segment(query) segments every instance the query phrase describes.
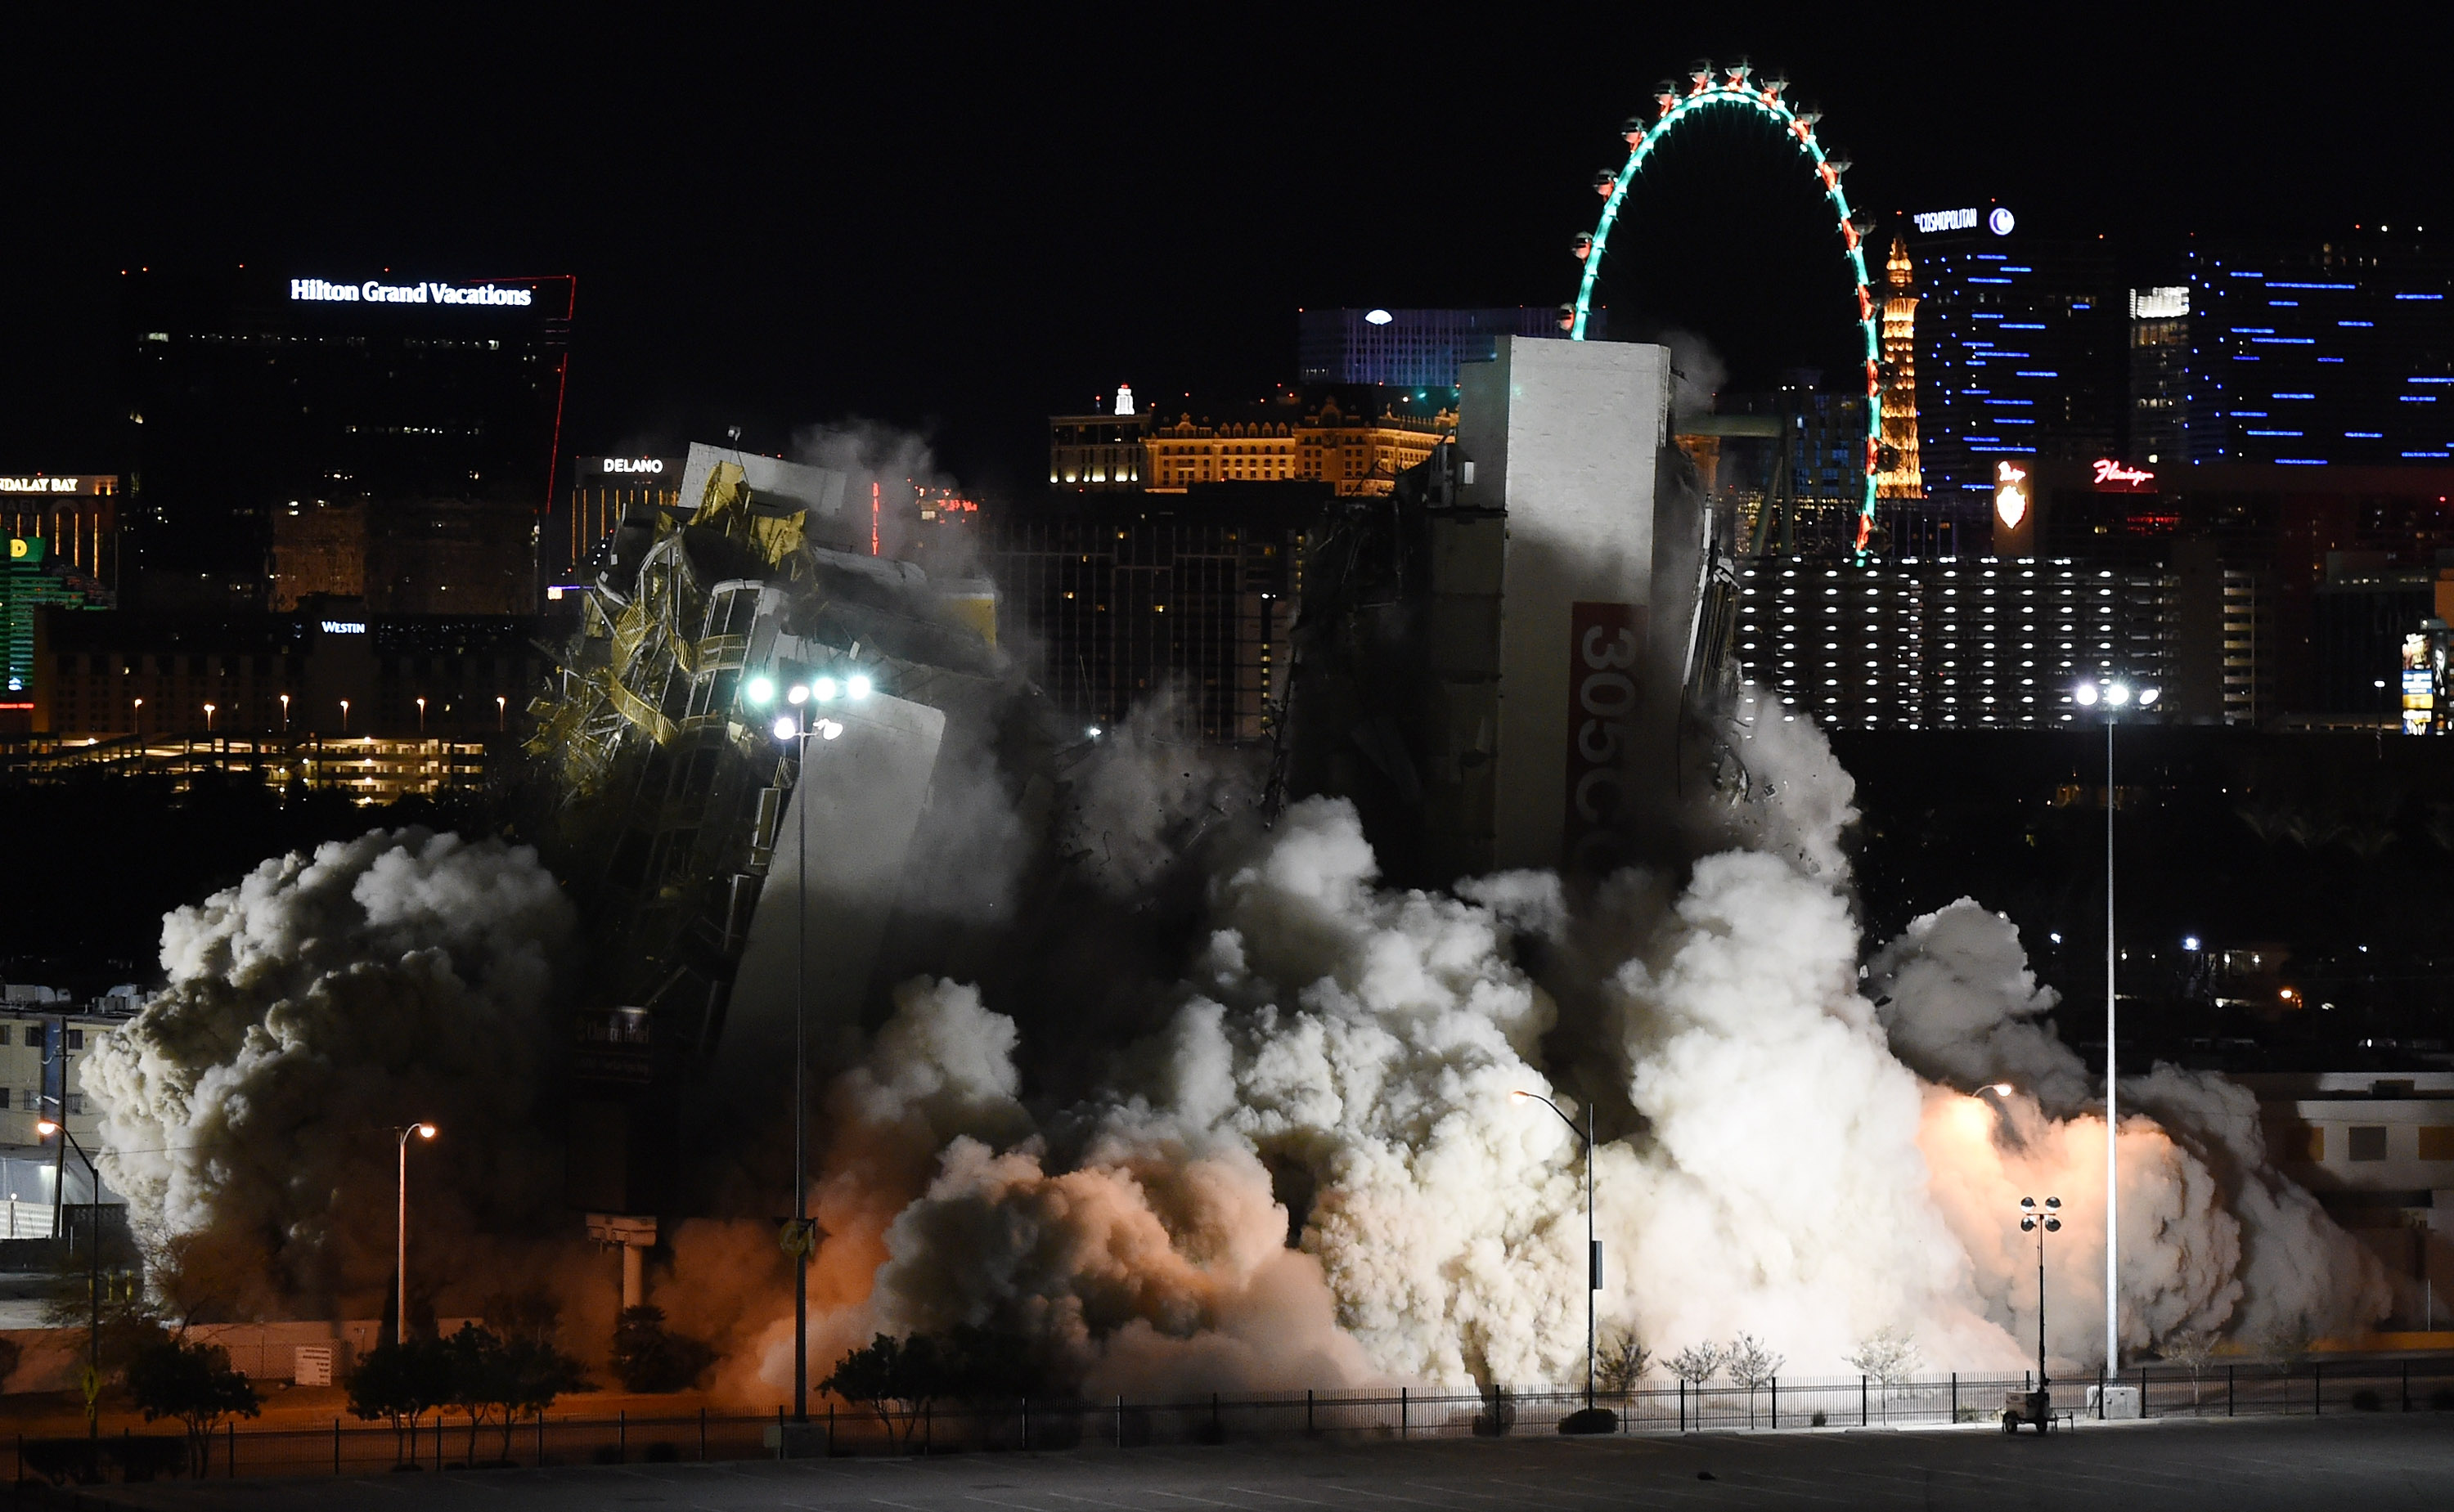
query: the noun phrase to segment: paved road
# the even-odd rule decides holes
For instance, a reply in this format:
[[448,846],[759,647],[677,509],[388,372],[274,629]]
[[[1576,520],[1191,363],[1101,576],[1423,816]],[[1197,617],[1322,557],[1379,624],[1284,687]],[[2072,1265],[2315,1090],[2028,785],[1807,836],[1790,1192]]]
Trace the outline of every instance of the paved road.
[[289,1481],[249,1480],[99,1488],[113,1506],[293,1512],[340,1507],[546,1512],[638,1506],[717,1512],[895,1508],[897,1512],[1203,1512],[1214,1507],[1273,1512],[1492,1512],[1503,1508],[1601,1512],[1614,1508],[1781,1508],[1803,1512],[1821,1507],[2177,1509],[2353,1508],[2358,1512],[2454,1507],[2454,1413],[2092,1426],[2048,1439],[1967,1429],[1800,1432],[1585,1440],[1549,1438],[1355,1444],[1297,1441],[1220,1446],[865,1460],[673,1464]]

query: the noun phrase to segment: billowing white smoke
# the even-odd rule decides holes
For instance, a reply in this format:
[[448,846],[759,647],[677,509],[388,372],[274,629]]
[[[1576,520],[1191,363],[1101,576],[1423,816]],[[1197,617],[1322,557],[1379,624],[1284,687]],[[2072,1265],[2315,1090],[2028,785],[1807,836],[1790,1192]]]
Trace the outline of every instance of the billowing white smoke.
[[[2052,1288],[2063,1311],[2047,1310],[2054,1346],[2080,1360],[2102,1357],[2104,1125],[2101,1089],[2075,1054],[2037,1019],[2054,1001],[2033,979],[2009,921],[1965,899],[1918,920],[1870,963],[1868,991],[1877,997],[1896,1052],[1920,1074],[1967,1094],[1988,1084],[2010,1085],[2010,1096],[1981,1103],[1937,1088],[1929,1098],[1926,1146],[1943,1173],[1936,1194],[1972,1255],[2001,1247],[2003,1220],[2022,1196],[2060,1195],[2070,1211],[2063,1233],[2046,1243]],[[2274,1340],[2348,1332],[2376,1319],[2392,1299],[2381,1263],[2270,1164],[2252,1094],[2219,1076],[2160,1064],[2148,1075],[2122,1080],[2120,1258],[2125,1347],[2188,1333],[2226,1332],[2256,1345]],[[1996,1264],[1980,1263],[1999,1315],[2007,1283],[2011,1306],[2033,1330],[2035,1251],[2021,1244]]]
[[559,1166],[530,1131],[554,965],[573,929],[573,909],[530,850],[407,828],[267,861],[236,885],[166,917],[161,959],[169,983],[122,1030],[103,1039],[82,1071],[99,1109],[105,1178],[129,1200],[132,1225],[151,1241],[202,1233],[251,1248],[275,1288],[370,1301],[390,1272],[395,1126],[431,1119],[444,1132],[413,1154],[422,1179],[418,1224],[429,1237],[511,1229],[555,1202]]
[[[1879,957],[1862,993],[1838,828],[1852,816],[1849,783],[1810,724],[1759,726],[1738,743],[1747,770],[1700,826],[1742,846],[1700,861],[1667,907],[1659,881],[1631,872],[1600,890],[1575,920],[1556,878],[1519,873],[1460,885],[1458,896],[1383,891],[1353,809],[1335,800],[1304,802],[1213,885],[1214,932],[1188,970],[1170,1027],[1119,1055],[1107,1093],[1034,1129],[1021,1118],[1010,1065],[977,1047],[1011,1045],[1013,1027],[951,983],[909,989],[862,1073],[866,1131],[906,1127],[936,1153],[927,1186],[876,1232],[875,1291],[830,1334],[991,1323],[1040,1338],[1096,1390],[1567,1380],[1582,1367],[1583,1191],[1576,1139],[1550,1112],[1509,1092],[1557,1092],[1541,1071],[1556,1005],[1515,962],[1519,935],[1541,937],[1556,960],[1601,961],[1600,1003],[1625,1101],[1603,1100],[1598,1226],[1610,1257],[1601,1310],[1661,1347],[1752,1331],[1789,1355],[1794,1373],[1839,1373],[1850,1345],[1887,1326],[1911,1330],[1931,1361],[2017,1370],[2034,1335],[2034,1252],[2013,1215],[2019,1195],[2062,1195],[2071,1220],[2053,1246],[2057,1369],[2101,1358],[2102,1138],[2083,1067],[2033,1022],[2045,1005],[2005,924],[1967,905],[1929,917]],[[2128,1095],[2173,1124],[2124,1120],[2125,1347],[2188,1331],[2351,1327],[2380,1310],[2374,1262],[2264,1164],[2247,1094],[2216,1080],[2161,1069]],[[2007,1102],[1956,1091],[2002,1077],[2023,1088]],[[959,1085],[962,1117],[914,1111]]]

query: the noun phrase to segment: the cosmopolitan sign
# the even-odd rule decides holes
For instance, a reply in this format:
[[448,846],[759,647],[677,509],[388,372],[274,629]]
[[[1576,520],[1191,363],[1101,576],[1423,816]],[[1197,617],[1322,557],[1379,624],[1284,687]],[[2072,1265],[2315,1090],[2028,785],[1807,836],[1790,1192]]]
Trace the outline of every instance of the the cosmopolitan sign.
[[292,302],[369,303],[422,305],[528,307],[533,303],[533,292],[531,288],[493,285],[458,286],[431,281],[395,285],[371,279],[359,284],[335,284],[317,278],[292,278],[289,285]]
[[[1980,211],[1972,207],[1960,209],[1913,213],[1909,218],[1920,232],[1928,234],[1946,231],[1975,229],[1980,223]],[[1984,216],[1983,223],[1995,235],[2008,235],[2016,227],[2016,218],[2008,209],[1998,206]]]

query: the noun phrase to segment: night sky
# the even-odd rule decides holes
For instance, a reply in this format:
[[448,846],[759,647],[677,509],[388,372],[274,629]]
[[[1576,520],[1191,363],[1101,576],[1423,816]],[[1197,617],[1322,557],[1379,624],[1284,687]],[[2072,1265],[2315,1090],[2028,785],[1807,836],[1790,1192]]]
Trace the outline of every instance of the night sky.
[[[1023,487],[1044,458],[1044,417],[1129,380],[1146,396],[1255,397],[1294,377],[1294,311],[1306,305],[1553,305],[1575,291],[1568,239],[1595,220],[1591,174],[1624,156],[1615,127],[1698,56],[1783,70],[1852,159],[1852,202],[1879,212],[2002,201],[2030,228],[2110,237],[2140,280],[2163,273],[2188,232],[2318,231],[2454,217],[2441,163],[2449,23],[2438,8],[2104,7],[1617,7],[1579,14],[1563,8],[1038,8],[815,7],[774,18],[695,6],[653,23],[634,9],[310,8],[243,31],[209,11],[82,7],[76,33],[30,31],[27,6],[0,25],[8,116],[0,470],[116,470],[114,292],[120,267],[245,262],[346,278],[385,267],[448,279],[572,270],[580,279],[567,453],[663,449],[742,424],[745,444],[783,450],[797,428],[858,415],[928,432],[945,465],[990,490]],[[1620,336],[1675,327],[1703,333],[1742,384],[1850,353],[1835,246],[1804,176],[1771,145],[1702,139],[1653,190],[1642,286],[1613,288]]]

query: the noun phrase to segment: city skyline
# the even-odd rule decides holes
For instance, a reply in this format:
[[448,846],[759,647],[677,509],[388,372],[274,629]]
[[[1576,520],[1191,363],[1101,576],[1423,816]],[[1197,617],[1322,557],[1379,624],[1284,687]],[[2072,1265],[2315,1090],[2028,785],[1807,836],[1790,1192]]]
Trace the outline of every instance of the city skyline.
[[[1190,386],[1260,394],[1294,377],[1295,313],[1305,306],[1541,306],[1574,293],[1569,236],[1592,224],[1591,171],[1619,158],[1616,126],[1700,55],[1785,71],[1852,158],[1851,199],[1880,215],[2001,200],[2039,229],[2112,237],[2134,283],[2159,283],[2191,233],[2301,232],[2427,217],[2437,197],[2414,169],[2424,105],[2409,91],[2377,90],[2356,113],[2323,109],[2317,81],[2373,69],[2398,33],[2357,18],[2313,42],[2082,12],[2004,51],[1983,31],[1910,18],[1865,35],[1796,11],[1740,26],[1562,19],[1499,30],[1469,59],[1425,36],[1398,67],[1176,68],[1213,44],[1124,17],[919,36],[891,22],[802,34],[786,25],[639,43],[513,24],[477,50],[410,38],[371,68],[371,36],[339,27],[308,41],[167,33],[128,37],[114,57],[160,127],[98,113],[38,83],[37,138],[8,169],[14,197],[78,233],[16,241],[5,255],[12,283],[50,293],[18,318],[22,341],[54,359],[7,379],[0,444],[23,467],[110,471],[108,303],[120,267],[277,263],[299,276],[461,280],[567,269],[578,275],[569,450],[654,452],[741,424],[754,444],[784,450],[797,428],[856,415],[930,434],[945,465],[991,488],[1029,479],[1038,418],[1130,382],[1153,401]],[[1672,291],[1745,363],[1760,345],[1750,308],[1791,318],[1780,288],[1825,267],[1825,249],[1780,229],[1812,221],[1812,195],[1770,182],[1711,187],[1664,259]],[[741,106],[705,110],[671,58],[724,58]],[[279,78],[281,109],[215,108]],[[2293,119],[2291,129],[2238,136],[2244,112]]]

